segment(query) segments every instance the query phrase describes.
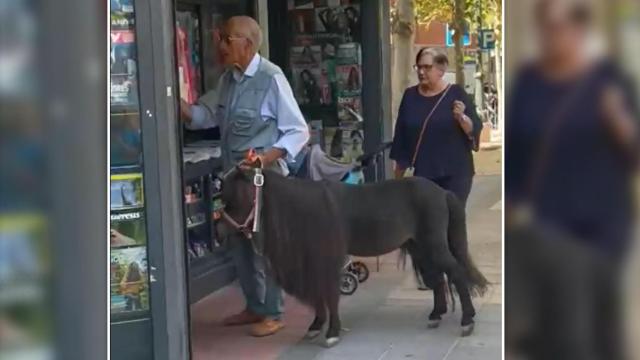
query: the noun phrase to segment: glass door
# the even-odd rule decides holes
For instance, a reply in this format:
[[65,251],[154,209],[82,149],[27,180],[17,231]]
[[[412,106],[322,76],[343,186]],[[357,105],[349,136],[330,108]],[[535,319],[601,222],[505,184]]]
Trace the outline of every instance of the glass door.
[[111,0],[110,63],[110,214],[110,301],[112,348],[112,353],[115,357],[147,359],[153,358],[150,304],[150,281],[145,203],[145,194],[142,146],[140,92],[138,73],[137,45],[135,8],[133,0]]

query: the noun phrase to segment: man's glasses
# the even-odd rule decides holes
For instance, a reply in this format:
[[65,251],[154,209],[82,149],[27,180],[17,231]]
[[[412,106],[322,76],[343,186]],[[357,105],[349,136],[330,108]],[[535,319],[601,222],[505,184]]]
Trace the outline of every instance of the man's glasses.
[[433,68],[433,64],[416,64],[412,66],[415,71],[421,71],[419,70],[427,71],[431,70]]
[[228,34],[221,33],[217,33],[217,38],[219,42],[223,42],[229,45],[232,41],[243,40],[243,39],[248,40],[248,38],[244,37],[232,36]]

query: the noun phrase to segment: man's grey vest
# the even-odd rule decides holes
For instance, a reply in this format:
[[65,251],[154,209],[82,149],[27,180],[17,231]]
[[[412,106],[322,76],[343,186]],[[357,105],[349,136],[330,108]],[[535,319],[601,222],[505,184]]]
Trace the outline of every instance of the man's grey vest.
[[218,111],[222,111],[223,115],[221,126],[222,136],[222,153],[225,168],[229,168],[243,159],[249,149],[255,149],[259,152],[264,152],[277,142],[279,135],[276,121],[264,121],[261,114],[262,105],[276,74],[283,74],[280,68],[266,59],[261,57],[257,71],[252,77],[246,76],[237,84],[231,71],[227,71],[222,75],[221,82],[216,95]]

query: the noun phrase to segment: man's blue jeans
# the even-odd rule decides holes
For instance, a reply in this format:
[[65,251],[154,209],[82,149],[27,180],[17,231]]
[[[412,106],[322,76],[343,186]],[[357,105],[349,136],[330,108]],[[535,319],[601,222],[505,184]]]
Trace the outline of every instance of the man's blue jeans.
[[238,234],[230,237],[230,252],[236,267],[237,276],[246,300],[247,309],[256,314],[261,315],[273,319],[279,319],[283,311],[284,303],[284,294],[281,288],[277,285],[272,277],[267,274],[266,259],[255,252],[251,240],[247,239],[243,236]]

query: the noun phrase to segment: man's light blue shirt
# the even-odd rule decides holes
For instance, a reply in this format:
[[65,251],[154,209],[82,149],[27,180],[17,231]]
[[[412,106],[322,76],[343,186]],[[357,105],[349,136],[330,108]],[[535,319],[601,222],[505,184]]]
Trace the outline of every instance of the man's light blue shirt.
[[[294,97],[291,87],[283,74],[276,74],[273,78],[261,108],[261,115],[264,121],[276,121],[280,136],[278,140],[273,147],[285,150],[287,154],[287,161],[291,162],[309,140],[309,131],[305,120]],[[186,127],[192,130],[211,128],[219,126],[224,120],[224,114],[216,108],[212,110],[206,106],[196,103],[191,106],[192,120]],[[247,77],[253,77],[257,71],[261,60],[260,55],[256,53],[243,75],[239,70],[233,70],[233,78],[236,83],[240,83]]]

